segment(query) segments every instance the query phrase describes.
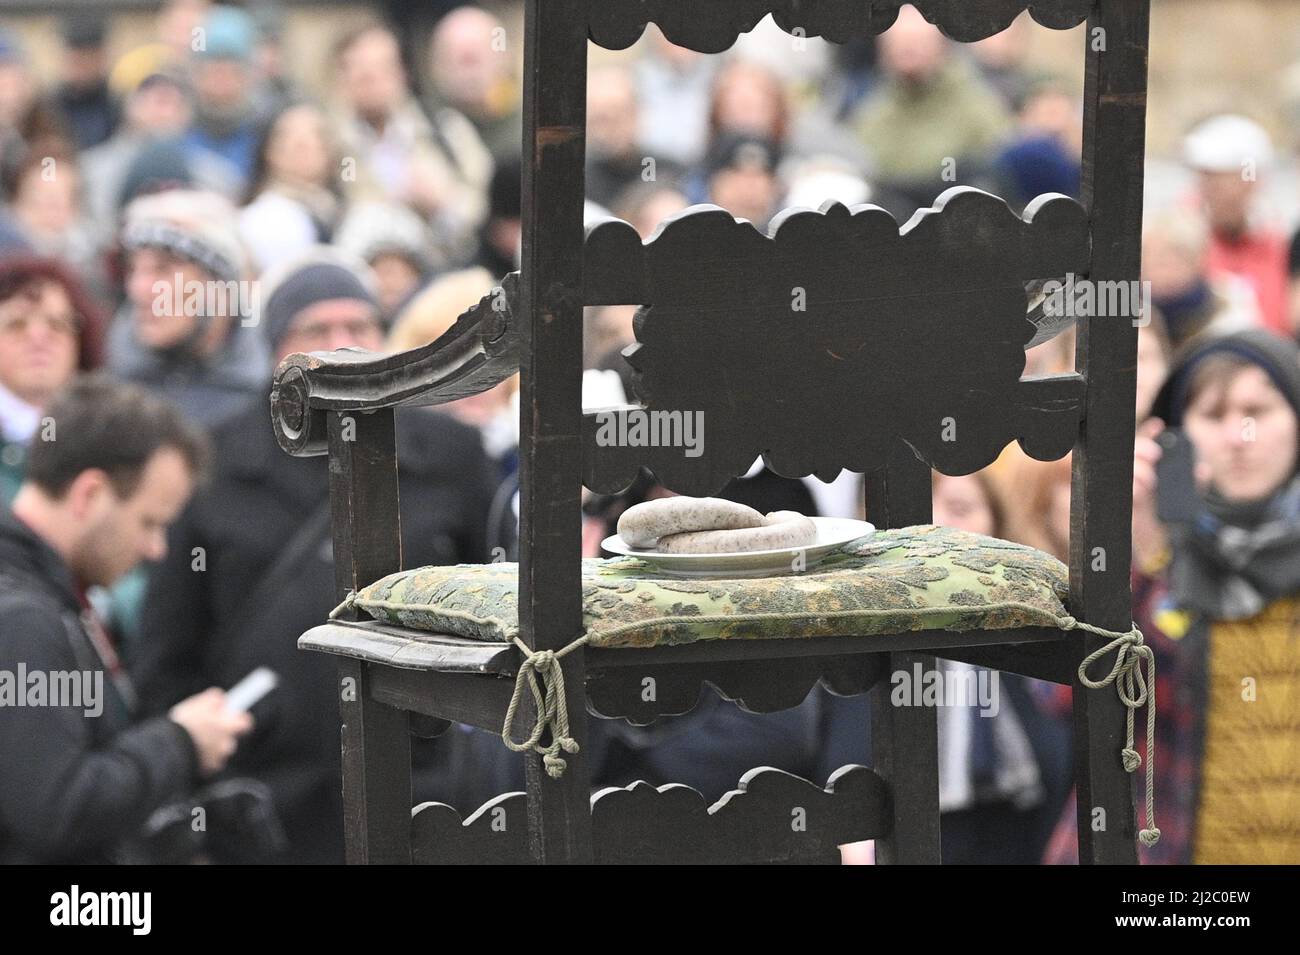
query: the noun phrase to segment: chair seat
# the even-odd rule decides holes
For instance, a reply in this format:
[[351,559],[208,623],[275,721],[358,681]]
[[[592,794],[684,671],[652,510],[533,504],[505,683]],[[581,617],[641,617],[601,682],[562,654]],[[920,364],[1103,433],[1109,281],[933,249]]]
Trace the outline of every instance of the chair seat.
[[[686,579],[664,575],[634,557],[583,560],[583,622],[589,647],[642,648],[687,644],[699,641],[861,636],[940,630],[963,632],[1058,626],[1067,615],[1068,571],[1059,560],[1032,547],[934,525],[885,530],[850,543],[806,573],[747,579]],[[508,643],[518,635],[517,564],[501,563],[422,567],[388,575],[349,598],[349,603],[382,623],[485,642]]]

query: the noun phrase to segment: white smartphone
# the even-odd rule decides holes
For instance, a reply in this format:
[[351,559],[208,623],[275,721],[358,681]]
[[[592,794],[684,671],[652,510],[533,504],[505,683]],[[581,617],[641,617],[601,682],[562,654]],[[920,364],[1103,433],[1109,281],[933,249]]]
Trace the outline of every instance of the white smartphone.
[[274,671],[266,667],[258,667],[227,691],[226,709],[232,712],[244,712],[248,710],[278,685],[279,677]]

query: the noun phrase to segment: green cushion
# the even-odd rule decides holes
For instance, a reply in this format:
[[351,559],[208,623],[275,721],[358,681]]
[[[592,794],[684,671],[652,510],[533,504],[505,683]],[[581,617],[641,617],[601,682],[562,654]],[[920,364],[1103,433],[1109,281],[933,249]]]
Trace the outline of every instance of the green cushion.
[[[1031,547],[933,525],[882,531],[852,542],[805,574],[752,579],[681,579],[658,574],[637,558],[583,559],[583,622],[593,647],[647,647],[719,639],[869,635],[931,629],[954,631],[1010,629],[1025,626],[1057,626],[1066,613],[1068,573],[1062,562]],[[504,563],[426,567],[392,574],[358,592],[351,602],[378,620],[409,628],[488,641],[508,642],[518,635],[517,564]]]

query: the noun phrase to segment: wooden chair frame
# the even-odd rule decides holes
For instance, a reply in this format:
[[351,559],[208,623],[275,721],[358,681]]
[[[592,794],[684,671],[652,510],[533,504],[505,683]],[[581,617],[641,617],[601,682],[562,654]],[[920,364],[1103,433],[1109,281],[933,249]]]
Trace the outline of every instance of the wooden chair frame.
[[[340,598],[401,567],[394,408],[454,401],[521,371],[521,521],[519,599],[521,638],[530,648],[559,650],[582,633],[579,485],[617,489],[637,463],[650,463],[669,487],[689,493],[712,493],[755,448],[725,439],[708,470],[677,471],[667,457],[595,461],[580,396],[583,305],[660,295],[648,322],[671,323],[674,308],[695,307],[663,274],[716,230],[740,226],[728,217],[693,209],[644,247],[615,222],[583,234],[586,60],[588,40],[616,49],[633,43],[651,17],[675,43],[718,53],[770,11],[782,27],[838,41],[888,28],[902,0],[864,0],[856,6],[815,0],[528,0],[525,14],[523,265],[433,345],[389,357],[350,351],[291,356],[277,371],[272,397],[274,427],[284,450],[297,455],[329,454],[336,582]],[[473,861],[835,861],[837,844],[874,837],[882,863],[932,863],[940,860],[935,709],[892,706],[877,692],[872,730],[876,767],[842,769],[825,789],[768,769],[746,775],[739,791],[709,810],[700,798],[638,784],[591,798],[584,754],[570,756],[567,774],[551,779],[534,756],[527,757],[527,793],[502,796],[464,820],[451,808],[431,803],[412,814],[409,734],[434,734],[453,720],[499,732],[521,657],[513,647],[397,630],[347,614],[304,635],[299,645],[341,656],[345,815],[348,862]],[[1086,633],[1030,628],[965,635],[934,631],[892,637],[725,641],[643,650],[578,649],[563,660],[567,695],[601,714],[645,721],[690,707],[704,681],[753,710],[794,706],[819,679],[839,693],[863,693],[890,671],[943,657],[1073,685],[1080,858],[1093,864],[1136,862],[1131,778],[1119,763],[1126,713],[1115,693],[1084,690],[1077,681],[1078,662],[1104,642]],[[1137,328],[1131,321],[1079,319],[1076,374],[1005,385],[1014,432],[983,431],[957,451],[881,430],[883,418],[853,408],[835,423],[853,433],[886,435],[866,446],[868,518],[884,529],[930,521],[931,465],[951,474],[971,471],[1013,438],[1045,459],[1073,450],[1069,610],[1081,620],[1118,632],[1130,628],[1130,515]],[[1138,280],[1141,230],[1149,0],[1037,0],[1030,11],[1041,24],[1061,29],[1087,23],[1081,245],[1050,245],[1093,282]],[[894,248],[896,229],[878,230],[880,212],[830,207],[781,224],[777,237],[741,237],[757,251],[789,240],[798,260],[815,264],[822,239],[800,239],[807,232],[842,229]],[[915,0],[915,5],[953,39],[968,41],[995,33],[1030,5],[1024,0]],[[919,258],[965,239],[963,209],[986,200],[959,193],[903,230]],[[1074,204],[1057,199],[1008,227],[1066,235]],[[819,444],[785,454],[783,473],[835,473],[843,462]],[[784,836],[792,803],[817,815],[812,837]],[[647,673],[659,681],[659,703],[645,706],[635,691]],[[571,706],[572,735],[585,739],[586,711]],[[536,718],[528,699],[516,719],[517,738]],[[686,379],[659,374],[662,393]],[[1104,809],[1109,826],[1093,827],[1096,808]],[[636,255],[666,257],[629,267]]]

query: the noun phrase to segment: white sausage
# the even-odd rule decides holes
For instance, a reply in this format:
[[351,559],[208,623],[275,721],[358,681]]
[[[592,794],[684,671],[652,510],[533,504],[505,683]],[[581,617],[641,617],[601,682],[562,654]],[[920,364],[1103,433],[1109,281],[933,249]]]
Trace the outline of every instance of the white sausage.
[[643,502],[630,507],[620,516],[617,527],[618,534],[630,546],[636,548],[650,548],[662,537],[694,531],[762,527],[765,522],[764,516],[754,508],[722,499],[675,496]]
[[791,511],[769,512],[763,526],[740,529],[710,530],[672,535],[660,539],[656,549],[662,553],[687,554],[719,554],[748,552],[805,546],[815,542],[817,535],[816,524],[804,515]]

